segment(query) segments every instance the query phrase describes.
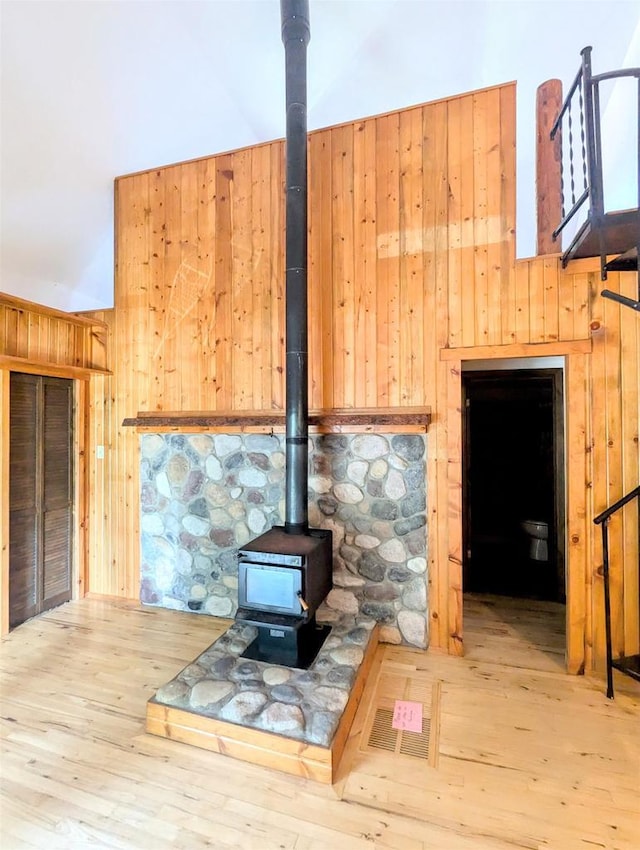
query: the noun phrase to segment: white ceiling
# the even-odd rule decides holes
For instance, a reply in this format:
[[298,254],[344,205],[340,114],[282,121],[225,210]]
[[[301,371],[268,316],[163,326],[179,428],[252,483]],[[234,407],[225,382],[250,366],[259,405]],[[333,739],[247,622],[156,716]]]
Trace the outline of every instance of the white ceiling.
[[[0,289],[62,309],[81,310],[113,305],[113,177],[284,136],[284,62],[278,0],[34,0],[1,0],[1,220]],[[518,81],[518,255],[525,256],[535,252],[533,178],[535,89],[544,80],[559,76],[567,88],[578,69],[580,48],[591,43],[595,73],[640,64],[640,5],[624,0],[351,0],[310,0],[311,36],[308,58],[309,130],[512,80]],[[625,111],[617,108],[616,127]]]

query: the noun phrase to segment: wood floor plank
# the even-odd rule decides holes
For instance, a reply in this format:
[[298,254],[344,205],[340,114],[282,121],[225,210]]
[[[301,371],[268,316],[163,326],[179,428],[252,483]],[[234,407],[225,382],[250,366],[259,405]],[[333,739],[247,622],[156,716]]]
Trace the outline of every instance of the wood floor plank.
[[[388,646],[379,648],[350,734],[338,783],[330,787],[144,734],[146,700],[216,638],[226,626],[211,618],[92,598],[67,604],[21,626],[4,639],[0,668],[2,674],[0,847],[4,850],[112,848],[116,850],[235,848],[250,850],[570,850],[637,850],[640,821],[638,809],[640,686],[621,678],[614,702],[605,699],[601,680],[567,676],[556,664],[557,647],[563,644],[562,611],[548,606],[471,597],[465,611],[466,658],[454,658],[438,653]],[[360,748],[365,720],[382,686],[388,701],[410,680],[416,693],[427,693],[434,680],[441,680],[440,755],[437,770],[417,758]]]

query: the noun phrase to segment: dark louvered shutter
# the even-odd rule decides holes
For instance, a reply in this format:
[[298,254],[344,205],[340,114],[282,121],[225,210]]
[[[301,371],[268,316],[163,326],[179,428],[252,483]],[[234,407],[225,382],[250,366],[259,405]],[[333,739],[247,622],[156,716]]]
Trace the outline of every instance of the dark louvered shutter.
[[38,397],[39,377],[12,373],[10,388],[10,558],[9,580],[10,628],[38,613],[38,552],[39,548],[38,525],[38,468],[36,448],[38,444]]
[[15,626],[32,616],[71,598],[72,511],[73,507],[72,479],[72,382],[64,379],[50,378],[15,373],[11,375],[10,434],[10,628]]
[[43,492],[42,507],[43,563],[42,608],[49,608],[71,598],[71,538],[72,518],[71,433],[72,411],[72,382],[64,379],[44,378],[43,383]]

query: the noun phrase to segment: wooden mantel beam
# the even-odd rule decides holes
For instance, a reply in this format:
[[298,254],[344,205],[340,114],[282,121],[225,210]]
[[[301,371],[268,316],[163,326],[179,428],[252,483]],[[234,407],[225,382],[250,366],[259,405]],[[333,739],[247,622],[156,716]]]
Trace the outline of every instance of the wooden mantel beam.
[[[275,430],[283,429],[285,424],[285,413],[280,410],[260,410],[258,411],[171,411],[139,412],[135,418],[128,418],[123,421],[123,426],[132,426],[140,430],[179,430],[218,429],[227,427],[242,428],[265,428]],[[309,424],[312,428],[334,430],[358,428],[370,429],[391,428],[427,430],[431,417],[431,407],[407,407],[403,408],[370,408],[321,410],[309,411]]]

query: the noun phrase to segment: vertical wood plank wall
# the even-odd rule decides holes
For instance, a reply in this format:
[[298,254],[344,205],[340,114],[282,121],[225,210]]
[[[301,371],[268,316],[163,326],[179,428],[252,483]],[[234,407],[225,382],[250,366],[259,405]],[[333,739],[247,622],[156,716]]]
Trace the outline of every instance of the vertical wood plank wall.
[[[46,307],[0,292],[0,356],[15,357],[43,365],[87,369],[106,369],[106,329],[96,320]],[[9,363],[2,361],[1,368],[9,368]],[[20,364],[13,364],[17,369]]]
[[[567,343],[568,488],[569,564],[571,591],[572,670],[603,656],[600,555],[591,517],[638,482],[638,382],[640,362],[638,318],[600,300],[595,266],[584,262],[562,273],[556,255],[515,262],[515,85],[509,84],[312,133],[309,138],[310,188],[310,405],[315,408],[432,405],[434,416],[428,437],[429,554],[431,645],[460,651],[460,491],[452,470],[459,469],[460,363],[466,356],[509,357],[534,344],[539,355],[550,346]],[[283,262],[284,230],[283,142],[277,142],[118,179],[116,186],[117,264],[115,312],[95,314],[109,325],[113,375],[91,380],[91,446],[105,446],[104,460],[91,460],[90,589],[97,593],[138,596],[138,437],[120,423],[140,410],[244,410],[283,407]],[[630,510],[613,530],[615,649],[633,651],[637,642],[637,531]],[[608,285],[633,292],[635,275],[612,275]],[[592,354],[570,349],[576,339],[593,346]],[[442,349],[457,349],[458,362],[441,359]]]
[[0,633],[7,632],[9,622],[9,436],[10,424],[9,396],[11,371],[22,371],[76,378],[74,420],[74,501],[73,560],[74,596],[82,596],[85,591],[85,572],[87,565],[88,544],[87,525],[88,470],[84,461],[87,451],[87,423],[89,374],[106,370],[107,350],[107,328],[95,318],[86,318],[32,303],[0,292]]

